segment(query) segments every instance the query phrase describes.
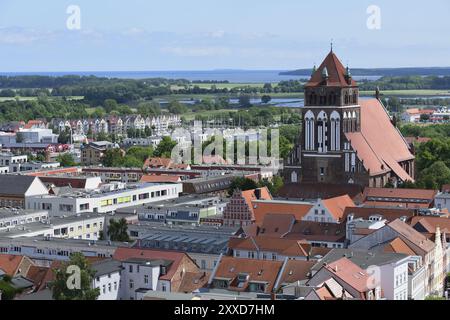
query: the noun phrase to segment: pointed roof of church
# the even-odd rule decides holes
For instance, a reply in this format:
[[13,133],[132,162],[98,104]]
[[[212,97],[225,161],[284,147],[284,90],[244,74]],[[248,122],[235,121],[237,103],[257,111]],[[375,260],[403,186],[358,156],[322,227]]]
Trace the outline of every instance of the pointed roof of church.
[[[350,75],[349,71],[345,68],[333,51],[331,50],[330,52],[322,63],[319,68],[314,71],[309,81],[306,85],[306,87],[324,86],[324,85],[332,87],[342,87],[357,86],[357,83],[351,77],[350,81],[350,85],[347,81],[346,74]],[[325,73],[327,76],[327,81],[325,81],[324,77]]]

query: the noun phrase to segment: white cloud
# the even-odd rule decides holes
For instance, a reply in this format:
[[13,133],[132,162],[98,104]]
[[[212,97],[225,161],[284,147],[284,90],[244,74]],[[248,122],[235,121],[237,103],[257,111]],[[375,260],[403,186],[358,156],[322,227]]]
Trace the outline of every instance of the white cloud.
[[32,29],[27,29],[15,27],[2,27],[0,30],[0,43],[7,45],[23,45],[30,44],[42,40],[47,39],[54,36],[54,33],[49,31],[45,32],[39,31]]

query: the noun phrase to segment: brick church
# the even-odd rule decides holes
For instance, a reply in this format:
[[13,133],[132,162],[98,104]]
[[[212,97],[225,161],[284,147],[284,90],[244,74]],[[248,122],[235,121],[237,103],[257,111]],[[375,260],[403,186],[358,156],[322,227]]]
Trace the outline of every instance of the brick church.
[[373,187],[383,187],[389,182],[395,185],[402,182],[414,181],[414,157],[407,143],[399,131],[393,124],[387,111],[379,99],[379,91],[375,98],[360,98],[358,85],[353,78],[348,68],[344,67],[332,49],[318,69],[314,68],[311,78],[305,86],[305,106],[302,111],[303,127],[301,136],[296,147],[285,162],[284,173],[286,183],[309,183],[354,184]]

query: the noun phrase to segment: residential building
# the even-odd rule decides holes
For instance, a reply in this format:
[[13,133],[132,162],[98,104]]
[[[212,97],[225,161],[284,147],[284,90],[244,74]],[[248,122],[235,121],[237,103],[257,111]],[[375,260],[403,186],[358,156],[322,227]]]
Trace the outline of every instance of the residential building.
[[202,197],[194,195],[190,195],[168,200],[159,201],[143,206],[138,206],[126,208],[117,211],[117,213],[132,214],[137,214],[139,221],[162,222],[172,225],[200,225],[200,219],[215,216],[219,213],[219,209],[220,199],[217,197]]
[[139,182],[144,174],[141,168],[123,168],[101,167],[85,167],[81,169],[83,174],[89,176],[100,177],[103,183],[119,182],[128,183],[135,183]]
[[387,188],[364,188],[363,201],[364,206],[375,207],[391,207],[404,208],[419,209],[432,208],[434,204],[434,199],[438,192],[437,190],[415,189]]
[[62,192],[57,195],[39,195],[27,198],[25,206],[29,209],[40,209],[47,210],[51,216],[72,215],[89,212],[100,213],[113,213],[118,209],[126,207],[146,204],[157,201],[176,198],[181,192],[182,184],[144,184],[126,185],[122,183],[104,184],[99,188],[93,190],[69,189],[66,193]]
[[254,211],[254,207],[252,203],[253,200],[272,200],[272,197],[268,189],[265,187],[263,188],[244,191],[238,190],[235,191],[225,209],[223,215],[224,221],[224,225],[234,227],[245,226],[250,224],[255,220]]
[[338,223],[342,222],[344,212],[347,207],[353,207],[356,205],[348,195],[343,196],[324,200],[319,199],[310,210],[303,218],[303,220],[318,222],[327,223]]
[[96,165],[100,164],[103,157],[107,150],[117,148],[119,147],[115,144],[107,141],[98,141],[96,142],[91,142],[87,145],[83,145],[81,149],[81,162],[85,165]]
[[119,300],[119,290],[121,278],[122,264],[120,261],[115,260],[111,259],[101,261],[91,264],[91,268],[95,271],[95,273],[92,285],[93,288],[98,288],[100,293],[97,300]]
[[104,232],[105,217],[97,214],[85,214],[81,215],[76,215],[68,217],[53,217],[37,222],[32,222],[25,224],[17,225],[5,228],[0,230],[0,237],[9,238],[38,237],[51,237],[69,239],[79,239],[98,240],[100,235],[100,231]]
[[142,300],[144,295],[148,291],[178,292],[184,276],[188,273],[199,273],[198,267],[185,253],[177,252],[160,251],[140,248],[118,248],[115,253],[113,259],[122,262],[123,269],[121,273],[121,282],[119,290],[119,298],[125,300]]
[[138,239],[137,246],[145,248],[151,248],[156,250],[177,251],[182,251],[189,255],[197,264],[202,271],[209,271],[213,270],[217,263],[221,254],[225,254],[227,250],[227,246],[230,236],[234,235],[238,230],[235,228],[226,227],[198,226],[166,225],[151,223],[141,223],[137,225],[129,225],[128,229],[131,237],[134,239]]
[[[371,282],[380,286],[383,291],[384,297],[389,300],[408,300],[408,270],[410,262],[414,261],[414,257],[399,253],[381,252],[366,251],[350,249],[333,249],[320,260],[312,269],[312,275],[319,271],[324,264],[330,264],[344,257],[345,257],[369,274],[372,278]],[[423,291],[425,282],[423,280],[422,287]]]
[[121,242],[85,240],[81,239],[69,239],[46,237],[34,237],[22,238],[0,238],[0,253],[15,255],[24,255],[35,261],[39,262],[40,265],[49,267],[52,261],[68,261],[71,254],[76,252],[81,253],[88,258],[111,258],[118,247],[131,247],[132,243],[128,244]]
[[331,279],[335,280],[343,289],[351,295],[352,299],[363,300],[380,300],[383,298],[381,285],[373,282],[370,274],[351,261],[347,257],[343,257],[338,260],[324,264],[313,274],[311,279],[307,283],[307,285],[316,287]]
[[0,207],[12,207],[25,208],[25,204],[27,200],[31,197],[48,194],[48,190],[38,177],[16,175],[0,175]]
[[11,277],[22,276],[26,276],[30,267],[34,265],[33,261],[29,258],[23,255],[14,255],[6,254],[0,251],[0,276],[5,274]]
[[276,283],[283,266],[285,262],[281,261],[263,260],[247,259],[223,256],[220,260],[217,267],[213,272],[208,283],[210,288],[223,290],[240,292],[267,293],[272,293],[275,288]]
[[251,236],[249,237],[231,237],[228,243],[229,254],[236,258],[242,258],[262,260],[283,261],[287,258],[291,260],[308,260],[311,246],[308,242],[288,239],[273,238],[258,236],[255,237]]
[[420,256],[425,267],[425,296],[436,293],[441,294],[443,289],[443,284],[442,280],[443,272],[443,257],[442,242],[440,239],[436,242],[430,241],[427,237],[420,233],[404,222],[398,219],[390,223],[370,234],[358,240],[348,247],[354,249],[380,251],[403,253],[410,255]]
[[46,222],[48,218],[48,212],[44,210],[39,210],[35,211],[12,208],[11,209],[5,208],[0,208],[0,231],[7,228],[12,228],[23,225],[35,222]]

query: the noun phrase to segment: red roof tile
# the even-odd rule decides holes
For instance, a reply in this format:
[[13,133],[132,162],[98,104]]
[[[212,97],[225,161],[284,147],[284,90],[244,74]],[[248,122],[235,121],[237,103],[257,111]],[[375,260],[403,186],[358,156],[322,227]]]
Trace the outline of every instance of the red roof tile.
[[0,269],[4,271],[7,275],[12,276],[14,276],[17,272],[19,267],[23,260],[24,256],[17,255],[1,254],[0,255]]
[[[392,125],[390,118],[386,110],[379,100],[376,99],[360,100],[361,114],[361,132],[346,133],[347,139],[351,142],[352,148],[356,150],[358,158],[362,161],[365,168],[370,171],[370,175],[377,175],[385,172],[390,169],[403,181],[414,181],[398,163],[404,161],[410,160],[415,158],[410,151],[407,143],[403,138],[399,131]],[[383,131],[383,135],[378,134]]]
[[162,251],[139,248],[132,248],[118,247],[113,255],[113,259],[121,261],[127,260],[131,258],[154,259],[163,259],[173,261],[166,275],[159,277],[162,279],[171,280],[178,268],[183,258],[188,256],[186,254],[181,252],[167,251]]
[[320,66],[314,73],[309,81],[305,86],[308,87],[312,87],[321,85],[325,85],[322,75],[322,71],[326,68],[329,76],[326,85],[334,87],[345,87],[352,86],[356,88],[357,84],[352,78],[349,86],[345,78],[346,68],[342,64],[334,53],[330,52]]
[[256,223],[261,226],[264,219],[267,214],[289,214],[294,216],[296,220],[301,220],[309,211],[312,207],[314,206],[308,203],[297,202],[279,201],[253,201],[253,210]]

